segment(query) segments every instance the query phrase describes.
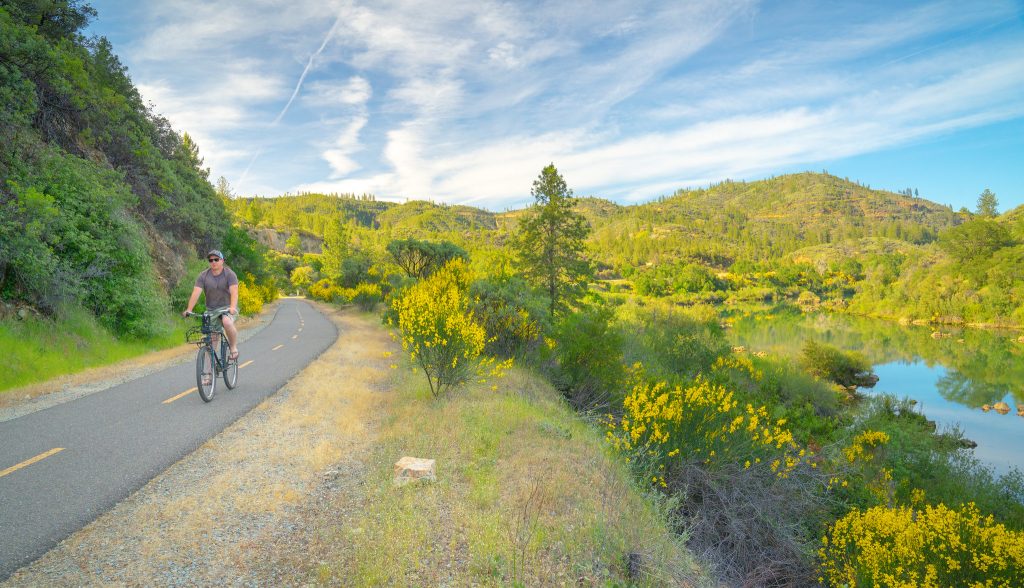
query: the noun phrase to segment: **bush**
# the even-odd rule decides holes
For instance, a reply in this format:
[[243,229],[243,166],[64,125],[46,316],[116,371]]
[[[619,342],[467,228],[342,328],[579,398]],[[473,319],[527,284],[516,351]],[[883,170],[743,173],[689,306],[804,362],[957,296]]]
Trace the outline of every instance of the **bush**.
[[623,366],[622,337],[611,325],[613,314],[611,309],[601,306],[589,306],[566,316],[556,325],[554,353],[558,365],[557,382],[572,404],[581,411],[598,410],[604,413],[613,408],[621,399],[620,391],[624,385],[626,373]]
[[238,310],[240,314],[248,316],[258,314],[262,309],[264,302],[259,287],[252,286],[241,280],[238,285]]
[[666,476],[682,463],[683,458],[700,462],[713,469],[728,464],[743,464],[745,469],[766,462],[773,473],[783,479],[799,465],[805,454],[795,443],[784,419],[772,420],[766,408],[747,404],[741,407],[733,392],[702,377],[686,386],[670,386],[667,382],[651,380],[646,375],[639,363],[633,369],[631,390],[623,402],[623,416],[609,422],[609,438],[615,447],[622,451],[641,454],[654,470],[653,482],[666,486]]
[[486,334],[484,328],[475,322],[467,294],[469,277],[465,260],[456,259],[392,300],[392,306],[397,315],[403,348],[424,372],[433,395],[440,396],[451,388],[468,380],[484,347]]
[[801,361],[807,371],[817,377],[832,381],[847,388],[864,387],[871,387],[877,382],[877,378],[872,372],[870,362],[861,354],[854,352],[845,352],[834,347],[818,343],[812,340],[808,340],[803,348]]
[[834,585],[868,586],[873,585],[956,586],[1024,586],[1024,533],[1010,531],[981,514],[973,502],[958,508],[952,509],[942,504],[917,509],[908,507],[889,508],[879,506],[862,511],[854,510],[832,526],[819,551],[822,570],[821,581]]
[[351,295],[351,301],[357,305],[361,309],[368,312],[373,311],[375,307],[382,299],[380,286],[376,284],[360,283],[354,289]]
[[331,303],[342,302],[346,302],[350,299],[345,295],[345,290],[337,286],[330,280],[325,278],[315,283],[309,287],[309,294],[313,299]]
[[548,317],[545,300],[535,296],[526,282],[516,277],[508,278],[492,278],[474,281],[470,286],[470,294],[474,314],[486,330],[488,342],[487,349],[489,353],[505,357],[523,358],[537,347],[543,329]]

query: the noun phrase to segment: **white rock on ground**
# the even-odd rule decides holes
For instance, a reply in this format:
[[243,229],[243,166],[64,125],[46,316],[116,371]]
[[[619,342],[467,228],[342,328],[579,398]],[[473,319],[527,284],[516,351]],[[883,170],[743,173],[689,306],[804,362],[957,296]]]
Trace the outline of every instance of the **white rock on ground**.
[[401,486],[412,482],[425,481],[436,481],[435,464],[435,460],[405,456],[395,463],[394,468],[394,484]]

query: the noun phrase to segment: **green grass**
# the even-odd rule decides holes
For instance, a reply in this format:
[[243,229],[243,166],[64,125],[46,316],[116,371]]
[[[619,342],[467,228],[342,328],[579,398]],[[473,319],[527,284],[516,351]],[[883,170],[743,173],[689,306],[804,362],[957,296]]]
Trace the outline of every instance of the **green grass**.
[[[601,585],[691,585],[702,582],[703,574],[670,526],[657,502],[636,486],[623,462],[610,454],[601,430],[582,421],[540,377],[518,367],[496,383],[470,385],[456,390],[450,397],[434,400],[419,374],[400,372],[394,386],[393,413],[384,423],[370,465],[363,510],[331,541],[340,549],[316,575],[319,582],[330,584],[344,578],[345,585],[464,585],[505,586],[574,584]],[[391,464],[404,455],[437,459],[437,482],[394,488]],[[631,553],[640,554],[644,572],[632,578],[626,566]]]
[[85,369],[109,364],[154,351],[171,347],[182,343],[187,325],[184,321],[175,321],[170,317],[164,318],[163,335],[152,339],[140,340],[119,339],[105,329],[85,310],[74,310],[55,320],[30,316],[25,319],[5,319],[0,322],[0,356],[6,360],[7,368],[0,371],[0,394],[14,388],[47,380],[54,377],[78,372]]

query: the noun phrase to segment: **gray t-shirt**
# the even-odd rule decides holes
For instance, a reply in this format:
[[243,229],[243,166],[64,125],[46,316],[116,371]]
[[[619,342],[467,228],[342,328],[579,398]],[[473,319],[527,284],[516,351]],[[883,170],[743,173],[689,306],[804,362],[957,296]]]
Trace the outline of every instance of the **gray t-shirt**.
[[225,267],[220,275],[214,275],[211,269],[207,269],[200,273],[194,285],[203,289],[205,296],[205,304],[207,309],[227,308],[230,304],[230,295],[229,286],[239,284],[236,274],[229,267]]

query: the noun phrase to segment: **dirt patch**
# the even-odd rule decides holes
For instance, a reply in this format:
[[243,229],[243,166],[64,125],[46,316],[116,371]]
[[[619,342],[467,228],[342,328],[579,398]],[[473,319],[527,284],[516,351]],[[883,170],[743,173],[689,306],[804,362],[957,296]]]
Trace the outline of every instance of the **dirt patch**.
[[374,318],[320,307],[342,333],[335,344],[276,394],[108,512],[8,579],[6,585],[270,585],[303,584],[316,577],[317,554],[303,547],[320,545],[315,539],[320,529],[308,523],[329,498],[337,518],[346,518],[346,504],[359,509],[366,459],[376,437],[378,419],[387,414],[392,373],[385,352],[395,352],[395,345]]
[[[186,361],[191,361],[195,355],[195,345],[183,344],[178,346],[111,364],[88,369],[78,373],[60,376],[46,381],[8,390],[0,394],[0,423],[9,420],[104,390]],[[265,306],[263,311],[255,317],[240,317],[237,323],[241,342],[259,333],[275,316],[279,303],[276,301]]]

